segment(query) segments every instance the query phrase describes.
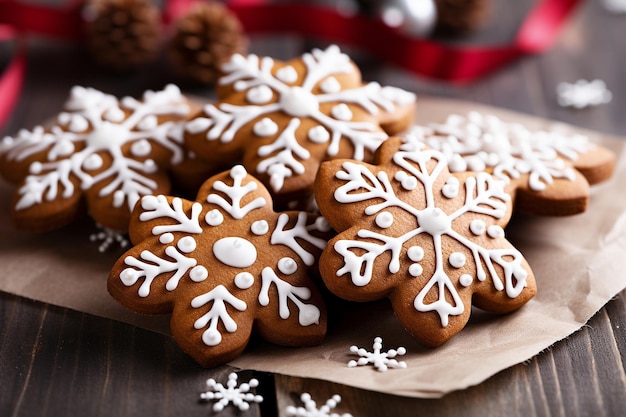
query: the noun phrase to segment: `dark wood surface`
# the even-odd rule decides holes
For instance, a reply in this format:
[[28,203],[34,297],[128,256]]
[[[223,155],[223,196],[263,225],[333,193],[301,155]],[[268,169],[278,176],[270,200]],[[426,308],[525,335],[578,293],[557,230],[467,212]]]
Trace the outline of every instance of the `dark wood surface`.
[[[202,369],[180,351],[170,338],[121,323],[0,292],[0,416],[196,416],[213,415],[209,404],[198,401],[208,377],[224,382],[232,369],[226,366],[211,370]],[[258,390],[266,401],[243,414],[229,406],[220,415],[283,416],[286,405],[297,404],[300,392],[310,392],[319,405],[336,393],[343,397],[336,411],[361,416],[626,416],[626,293],[622,292],[590,320],[587,326],[527,362],[507,369],[474,387],[452,393],[440,399],[412,399],[370,392],[321,381],[245,371],[240,372],[240,382],[253,377],[262,380]],[[365,79],[409,89],[418,93],[457,98],[503,107],[618,135],[626,135],[626,15],[612,15],[604,10],[600,1],[589,1],[584,4],[548,53],[524,58],[482,80],[463,87],[428,80],[378,61],[363,50],[344,47],[362,67]],[[188,93],[212,96],[211,88],[187,84],[170,69],[165,59],[133,74],[122,76],[106,72],[93,65],[80,46],[32,39],[29,43],[29,67],[25,88],[13,116],[0,132],[6,135],[55,115],[73,84],[91,86],[118,95],[138,95],[148,88],[159,88],[167,82],[176,82]],[[604,79],[615,96],[610,104],[578,111],[557,106],[555,88],[559,82],[581,79]],[[463,41],[470,43],[499,43],[511,41],[516,28],[533,1],[514,1],[495,0],[489,27]],[[318,44],[314,39],[275,36],[252,39],[251,52],[288,59]],[[10,46],[0,44],[0,66],[9,60]]]

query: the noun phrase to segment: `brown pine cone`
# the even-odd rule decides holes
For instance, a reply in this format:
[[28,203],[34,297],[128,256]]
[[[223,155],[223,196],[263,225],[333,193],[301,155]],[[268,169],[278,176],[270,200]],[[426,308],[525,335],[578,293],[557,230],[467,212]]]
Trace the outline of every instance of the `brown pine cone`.
[[87,0],[83,12],[85,26],[87,46],[95,61],[109,68],[117,70],[128,70],[136,67],[152,59],[156,56],[160,46],[161,32],[160,12],[156,5],[150,0]]
[[239,20],[233,13],[220,3],[212,2],[195,4],[191,9],[174,23],[174,32],[170,42],[169,50],[172,60],[181,73],[188,76],[197,81],[208,84],[214,83],[219,76],[221,65],[236,53],[245,53],[248,43]]
[[485,22],[489,13],[489,0],[435,0],[437,8],[437,23],[435,31],[439,34],[448,35],[460,35],[468,33],[475,30]]

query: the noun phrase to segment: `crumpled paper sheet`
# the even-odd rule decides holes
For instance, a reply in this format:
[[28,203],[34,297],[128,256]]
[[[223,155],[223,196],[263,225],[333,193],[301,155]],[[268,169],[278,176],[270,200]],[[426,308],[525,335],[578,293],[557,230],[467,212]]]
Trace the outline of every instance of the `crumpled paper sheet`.
[[[515,217],[506,229],[508,237],[526,257],[534,271],[538,287],[538,295],[519,311],[503,316],[491,315],[474,310],[467,328],[436,350],[424,348],[401,327],[386,301],[365,304],[338,302],[331,304],[328,336],[322,345],[308,348],[282,348],[255,339],[241,357],[230,363],[235,367],[326,380],[359,388],[410,397],[436,397],[477,384],[502,370],[526,360],[581,328],[601,307],[626,287],[626,275],[620,262],[626,251],[626,141],[575,128],[597,142],[614,150],[618,157],[615,175],[610,181],[593,187],[589,210],[584,214],[563,218]],[[9,209],[13,186],[0,181],[0,290],[29,298],[128,323],[168,335],[169,317],[148,317],[135,314],[118,305],[106,292],[106,282],[109,270],[122,250],[101,254],[88,237],[95,229],[87,219],[60,231],[46,234],[35,234],[14,230],[9,221]],[[507,120],[516,120],[536,128],[545,128],[550,122],[529,116],[469,103],[443,99],[421,98],[417,122],[441,121],[449,112],[464,113],[472,109],[495,114]],[[383,351],[405,346],[408,354],[397,358],[406,362],[407,368],[378,372],[370,366],[347,368],[347,361],[358,358],[348,350],[353,344],[371,351],[375,336],[383,337]]]

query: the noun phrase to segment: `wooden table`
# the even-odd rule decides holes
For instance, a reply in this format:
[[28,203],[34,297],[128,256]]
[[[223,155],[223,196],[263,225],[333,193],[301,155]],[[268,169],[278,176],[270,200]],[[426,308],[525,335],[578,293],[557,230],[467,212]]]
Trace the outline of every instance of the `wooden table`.
[[[0,416],[194,416],[213,415],[209,404],[198,401],[209,376],[223,382],[232,369],[227,366],[205,371],[182,353],[170,338],[118,322],[22,298],[0,292]],[[338,412],[349,412],[356,416],[483,416],[508,415],[531,416],[626,416],[626,293],[622,293],[600,310],[583,329],[525,363],[507,369],[477,386],[436,399],[414,399],[369,392],[322,381],[242,371],[241,381],[253,376],[261,380],[259,391],[266,400],[243,415],[283,416],[286,405],[299,404],[299,393],[310,392],[319,405],[335,394],[343,396]],[[596,1],[584,4],[548,53],[522,59],[486,78],[463,87],[427,80],[377,61],[365,51],[345,48],[363,68],[364,78],[426,94],[469,100],[511,109],[618,135],[626,134],[626,42],[626,15],[611,15]],[[139,95],[147,88],[159,88],[167,82],[177,82],[185,91],[211,96],[211,88],[188,85],[161,62],[124,77],[105,72],[91,63],[80,46],[34,40],[29,43],[29,68],[23,94],[13,115],[0,134],[10,134],[22,127],[30,127],[58,111],[72,85],[92,86],[116,95]],[[583,110],[564,109],[557,104],[555,89],[559,82],[581,79],[604,79],[614,95],[611,104]],[[496,43],[510,40],[533,0],[494,3],[493,18],[487,29],[463,41],[477,43]],[[250,51],[287,60],[309,49],[315,40],[284,37],[254,38]],[[0,65],[10,56],[8,47],[1,46]],[[234,407],[228,407],[220,415],[241,415]]]

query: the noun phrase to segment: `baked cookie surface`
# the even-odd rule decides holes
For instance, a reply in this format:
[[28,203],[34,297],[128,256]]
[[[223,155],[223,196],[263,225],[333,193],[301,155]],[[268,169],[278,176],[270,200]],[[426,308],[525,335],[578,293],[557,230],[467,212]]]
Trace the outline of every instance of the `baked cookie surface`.
[[511,198],[505,191],[505,183],[486,173],[449,173],[446,157],[440,152],[397,137],[388,140],[380,147],[376,165],[350,160],[327,161],[322,164],[316,180],[315,194],[320,211],[339,234],[330,241],[320,258],[320,271],[328,289],[340,297],[354,301],[370,301],[388,297],[396,315],[407,330],[426,345],[436,347],[463,329],[469,319],[472,305],[490,312],[505,313],[519,308],[535,295],[536,289],[533,273],[521,253],[506,240],[503,227],[507,224],[511,214]]
[[310,193],[320,161],[336,158],[370,159],[375,150],[387,137],[408,127],[413,116],[415,101],[415,94],[393,87],[384,87],[375,82],[363,83],[358,68],[337,46],[331,46],[324,50],[316,49],[288,62],[279,61],[269,57],[235,55],[223,67],[224,74],[218,81],[218,102],[207,106],[186,125],[185,142],[198,156],[214,163],[241,160],[243,165],[269,187],[275,195],[297,194],[304,191]]
[[142,195],[169,192],[171,184],[165,169],[184,160],[182,145],[182,129],[173,129],[188,117],[192,107],[176,86],[170,85],[159,91],[146,91],[140,101],[127,96],[119,100],[113,96],[91,88],[73,87],[63,110],[50,125],[20,131],[15,137],[5,137],[0,143],[0,173],[10,181],[19,184],[13,200],[12,216],[18,228],[41,231],[59,228],[71,222],[86,210],[95,221],[105,227],[126,232],[131,210]]
[[595,144],[586,136],[564,128],[558,129],[532,130],[519,123],[507,122],[493,115],[470,111],[467,115],[449,115],[445,122],[413,127],[407,137],[426,144],[431,148],[439,150],[447,156],[449,169],[453,172],[478,171],[488,172],[507,183],[507,190],[515,199],[514,206],[516,211],[534,215],[572,215],[584,212],[587,208],[590,196],[590,186],[605,181],[611,177],[614,170],[616,157],[610,150]]
[[143,197],[133,213],[129,231],[132,242],[136,245],[120,258],[112,269],[108,281],[108,292],[123,305],[134,311],[147,314],[171,314],[171,331],[179,346],[203,366],[212,367],[234,359],[243,351],[253,330],[266,340],[280,345],[299,346],[320,343],[325,336],[327,319],[324,302],[311,276],[319,256],[329,237],[330,227],[323,217],[295,211],[278,213],[273,210],[271,197],[263,185],[240,166],[235,166],[231,170],[212,177],[203,184],[195,201],[161,195]]

